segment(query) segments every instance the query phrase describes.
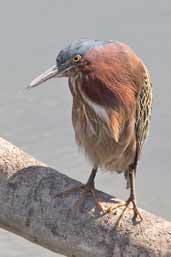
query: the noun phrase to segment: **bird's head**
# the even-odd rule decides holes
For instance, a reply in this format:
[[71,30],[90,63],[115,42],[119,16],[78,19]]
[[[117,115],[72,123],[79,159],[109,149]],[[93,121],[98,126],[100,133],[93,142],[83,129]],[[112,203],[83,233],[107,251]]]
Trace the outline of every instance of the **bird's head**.
[[56,59],[56,64],[52,67],[36,78],[32,81],[29,87],[34,87],[39,85],[52,78],[59,77],[69,77],[83,69],[88,65],[89,65],[89,61],[87,60],[86,55],[89,51],[94,49],[98,47],[102,47],[111,42],[113,41],[90,40],[81,39],[72,43],[60,51]]

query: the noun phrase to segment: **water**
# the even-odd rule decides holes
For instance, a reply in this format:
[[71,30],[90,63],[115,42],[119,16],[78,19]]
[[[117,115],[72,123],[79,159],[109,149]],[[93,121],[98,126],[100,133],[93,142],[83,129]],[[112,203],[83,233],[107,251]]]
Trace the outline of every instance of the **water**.
[[[77,0],[49,1],[45,0],[29,1],[18,0],[14,1],[0,1],[0,29],[1,33],[0,48],[0,108],[1,126],[0,131],[1,135],[42,161],[68,175],[85,182],[89,174],[90,167],[83,157],[77,150],[74,140],[71,124],[71,106],[72,100],[65,79],[52,80],[47,84],[31,91],[24,90],[26,85],[37,75],[55,63],[57,52],[65,45],[73,40],[83,37],[103,39],[112,39],[126,42],[135,50],[148,66],[152,75],[154,91],[154,103],[152,125],[152,130],[139,167],[137,177],[137,194],[139,206],[166,218],[171,220],[171,206],[170,201],[171,189],[170,185],[171,177],[171,160],[170,156],[171,150],[170,136],[171,126],[171,104],[170,100],[171,90],[170,80],[171,62],[170,56],[171,50],[171,36],[170,32],[171,16],[171,4],[170,0],[119,1],[107,0],[81,1]],[[46,257],[59,256],[7,232],[0,231],[0,240],[1,257],[36,256]],[[125,183],[123,176],[99,172],[96,182],[97,188],[125,199],[129,194],[125,189]]]

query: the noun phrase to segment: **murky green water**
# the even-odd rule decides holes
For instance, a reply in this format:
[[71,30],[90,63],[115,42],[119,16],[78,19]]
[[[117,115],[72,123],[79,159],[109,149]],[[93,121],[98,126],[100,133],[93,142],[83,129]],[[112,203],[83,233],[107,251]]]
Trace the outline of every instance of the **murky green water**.
[[[171,190],[171,174],[170,170],[171,164],[171,142],[170,138],[171,124],[171,84],[170,80],[171,68],[171,35],[170,31],[171,17],[171,4],[169,0],[119,1],[107,0],[81,1],[77,0],[49,1],[45,0],[29,1],[18,0],[14,1],[0,1],[0,108],[0,114],[1,120],[0,135],[19,146],[39,159],[54,167],[62,172],[82,181],[86,180],[89,174],[90,167],[82,155],[78,153],[74,140],[71,124],[71,100],[66,79],[54,80],[43,86],[30,91],[24,89],[27,84],[37,75],[55,63],[56,54],[64,45],[73,40],[82,37],[105,39],[113,39],[126,42],[140,55],[151,71],[153,80],[154,92],[154,107],[151,133],[143,155],[142,161],[139,167],[137,177],[137,193],[139,206],[171,220],[171,204],[170,200]],[[44,257],[59,256],[6,232],[0,231],[0,257],[17,257],[21,256],[30,257],[37,256]],[[125,188],[125,182],[122,175],[99,173],[97,179],[97,188],[126,199],[128,194]]]

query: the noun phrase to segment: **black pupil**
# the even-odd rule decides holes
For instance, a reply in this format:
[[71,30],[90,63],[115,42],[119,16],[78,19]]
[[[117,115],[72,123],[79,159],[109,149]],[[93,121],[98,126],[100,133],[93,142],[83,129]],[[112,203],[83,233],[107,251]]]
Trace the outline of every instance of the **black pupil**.
[[77,61],[79,60],[79,57],[77,56],[75,56],[74,60]]

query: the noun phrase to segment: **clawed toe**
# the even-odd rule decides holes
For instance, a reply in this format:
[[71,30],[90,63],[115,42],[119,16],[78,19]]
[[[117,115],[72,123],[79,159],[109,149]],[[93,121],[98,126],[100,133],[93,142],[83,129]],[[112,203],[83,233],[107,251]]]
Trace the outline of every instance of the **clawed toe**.
[[133,199],[130,197],[125,203],[121,205],[116,207],[116,208],[125,206],[125,207],[122,212],[117,221],[115,225],[117,227],[119,227],[121,223],[121,221],[124,216],[129,208],[131,203],[132,203],[133,207],[132,209],[133,209],[134,214],[133,218],[137,220],[139,222],[140,222],[144,219],[143,218],[141,214],[136,205],[135,199]]
[[97,192],[93,185],[89,184],[85,184],[87,185],[83,185],[76,187],[72,188],[56,195],[56,197],[67,197],[71,194],[75,192],[80,192],[80,196],[78,201],[76,202],[75,206],[79,208],[81,211],[81,209],[86,198],[88,193],[90,193],[92,196],[97,208],[100,213],[104,212],[104,208],[101,202],[99,201]]
[[56,197],[66,197],[73,193],[78,192],[79,192],[85,187],[82,185],[80,186],[78,186],[67,190],[56,195]]
[[126,205],[126,202],[124,201],[119,201],[119,202],[114,205],[115,206],[110,206],[107,211],[107,213],[114,214],[112,213],[116,213],[117,209],[120,209],[118,208],[122,207]]

